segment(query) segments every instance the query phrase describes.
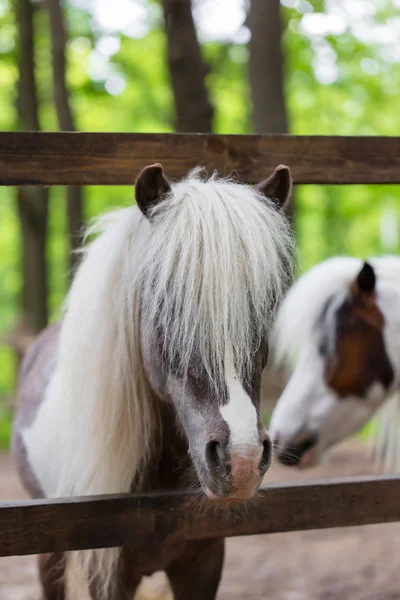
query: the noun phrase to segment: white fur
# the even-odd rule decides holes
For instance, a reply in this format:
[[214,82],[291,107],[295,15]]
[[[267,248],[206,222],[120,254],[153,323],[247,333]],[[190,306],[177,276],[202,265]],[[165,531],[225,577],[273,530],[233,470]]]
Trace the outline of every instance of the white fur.
[[29,428],[22,430],[21,436],[29,458],[29,463],[42,490],[47,497],[53,497],[56,493],[59,480],[62,449],[60,443],[60,433],[59,429],[60,425],[57,410],[57,405],[54,401],[57,393],[57,377],[53,377],[46,391],[35,419]]
[[235,369],[232,347],[229,345],[226,352],[225,362],[226,378],[226,383],[228,391],[228,400],[227,404],[220,407],[220,411],[229,428],[231,449],[242,449],[246,452],[251,452],[255,449],[258,449],[261,455],[257,423],[257,412],[251,399],[244,389]]
[[[330,313],[344,297],[364,263],[359,259],[348,257],[336,257],[320,263],[304,275],[292,286],[279,309],[273,331],[274,356],[275,362],[291,370],[295,367],[294,372],[277,405],[272,417],[270,430],[272,435],[283,433],[284,439],[289,439],[305,425],[318,428],[323,423],[325,445],[333,439],[342,439],[362,426],[372,415],[384,398],[383,387],[374,383],[362,404],[351,398],[338,402],[324,384],[323,371],[323,362],[317,351],[318,335],[318,319],[328,299],[335,297]],[[399,386],[400,374],[400,258],[386,256],[369,259],[377,278],[376,291],[378,305],[385,319],[384,331],[385,347],[394,369],[395,379],[388,395]],[[382,411],[380,431],[386,440],[377,444],[393,457],[385,461],[394,465],[394,454],[398,458],[397,469],[400,465],[400,451],[393,450],[394,442],[399,433],[398,420],[393,418],[393,409]]]
[[[29,457],[40,481],[50,496],[65,496],[128,492],[134,478],[145,474],[157,421],[155,401],[143,366],[140,336],[153,335],[157,320],[164,327],[169,349],[179,349],[185,371],[194,345],[211,376],[223,377],[222,359],[227,340],[231,340],[239,369],[252,359],[254,332],[260,340],[273,320],[275,307],[290,280],[292,241],[286,221],[273,205],[254,190],[230,181],[212,179],[204,182],[194,175],[172,186],[172,192],[153,212],[151,223],[134,206],[101,218],[91,232],[101,234],[88,248],[69,293],[61,334],[57,367],[34,426],[24,434]],[[118,554],[118,549],[104,549],[71,554],[69,572],[80,571],[72,580],[78,582],[89,578],[89,571],[100,579],[107,599]],[[140,332],[141,310],[146,329]],[[233,386],[234,403],[239,399]],[[235,433],[240,435],[236,420]]]

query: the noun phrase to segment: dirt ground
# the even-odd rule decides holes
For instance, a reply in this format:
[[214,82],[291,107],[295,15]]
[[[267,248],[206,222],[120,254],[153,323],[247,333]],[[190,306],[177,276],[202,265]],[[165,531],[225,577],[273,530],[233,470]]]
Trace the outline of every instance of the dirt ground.
[[[300,533],[290,533],[228,539],[225,566],[218,600],[259,600],[263,599],[284,600],[400,600],[400,523],[394,525],[372,526]],[[309,471],[302,472],[274,465],[267,476],[267,481],[302,480],[316,478],[367,474],[373,472],[366,450],[360,443],[348,442],[335,451],[325,465]],[[0,600],[41,600],[36,571],[35,557],[13,557],[0,559]],[[0,500],[21,499],[25,496],[17,480],[9,456],[0,455]],[[154,578],[144,581],[137,597],[141,600],[170,600],[168,588],[163,574],[157,574]]]

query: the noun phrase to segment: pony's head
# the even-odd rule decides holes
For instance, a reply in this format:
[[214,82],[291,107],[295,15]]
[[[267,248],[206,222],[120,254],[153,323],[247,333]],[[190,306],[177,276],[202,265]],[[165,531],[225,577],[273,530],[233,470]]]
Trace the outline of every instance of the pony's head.
[[278,456],[284,463],[310,467],[330,447],[361,429],[385,400],[394,387],[398,377],[399,333],[400,311],[396,306],[400,298],[399,260],[389,257],[363,263],[356,259],[341,257],[322,262],[297,281],[283,302],[275,325],[276,346],[278,359],[288,359],[293,350],[298,351],[294,371],[278,402],[272,417],[270,431],[275,443]]
[[151,386],[161,401],[171,402],[176,410],[178,425],[188,441],[189,452],[203,490],[213,500],[250,498],[257,489],[271,461],[272,445],[260,415],[260,385],[261,373],[267,361],[269,331],[277,303],[289,282],[291,273],[292,241],[287,222],[281,211],[287,203],[291,188],[291,176],[288,167],[278,167],[270,178],[253,188],[213,177],[205,181],[197,171],[179,183],[170,184],[159,164],[144,168],[136,182],[136,200],[148,232],[140,260],[138,293],[140,298],[140,324],[143,365]]

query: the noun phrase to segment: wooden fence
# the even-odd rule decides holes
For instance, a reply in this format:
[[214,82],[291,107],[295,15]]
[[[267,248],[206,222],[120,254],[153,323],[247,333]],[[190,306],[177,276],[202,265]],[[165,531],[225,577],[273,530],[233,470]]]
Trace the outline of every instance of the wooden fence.
[[[17,555],[127,545],[139,550],[144,545],[175,541],[336,527],[400,521],[400,478],[377,476],[314,482],[307,484],[283,484],[261,491],[259,499],[242,512],[202,511],[198,498],[191,493],[141,494],[77,498],[0,504],[0,556]],[[57,133],[0,133],[0,185],[99,185],[132,184],[140,169],[151,162],[162,162],[168,177],[175,178],[185,175],[189,169],[199,165],[214,169],[225,175],[236,173],[240,180],[250,183],[263,179],[277,164],[284,163],[291,167],[296,184],[400,183],[400,137],[238,136],[155,134]]]
[[280,163],[287,164],[292,170],[295,184],[323,184],[400,183],[400,137],[338,137],[273,135],[269,136],[247,135],[165,134],[52,133],[0,133],[0,185],[132,185],[140,169],[153,162],[162,162],[169,177],[174,178],[186,175],[189,169],[200,165],[227,175],[236,172],[243,182],[253,183],[261,180]]

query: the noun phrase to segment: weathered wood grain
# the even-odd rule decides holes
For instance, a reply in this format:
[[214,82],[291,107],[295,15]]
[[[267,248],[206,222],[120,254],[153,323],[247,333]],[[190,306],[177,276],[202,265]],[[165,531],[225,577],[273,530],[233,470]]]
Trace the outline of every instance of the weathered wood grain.
[[52,501],[36,501],[0,505],[0,556],[18,555],[124,545],[128,544],[139,551],[141,547],[175,541],[235,536],[394,522],[400,520],[400,477],[359,477],[347,479],[314,482],[307,484],[290,484],[280,485],[261,491],[258,499],[244,508],[224,510],[211,509],[193,493],[181,493],[108,496],[88,498],[64,499]]
[[237,174],[242,182],[253,183],[265,178],[278,164],[284,163],[291,167],[295,182],[299,184],[317,184],[400,183],[400,137],[364,137],[265,135],[154,134],[94,133],[21,133],[7,132],[0,134],[0,185],[7,185],[132,185],[138,172],[146,165],[155,162],[162,162],[169,177],[176,178],[183,176],[192,168],[198,165],[205,166],[210,171],[217,169],[221,175]]

